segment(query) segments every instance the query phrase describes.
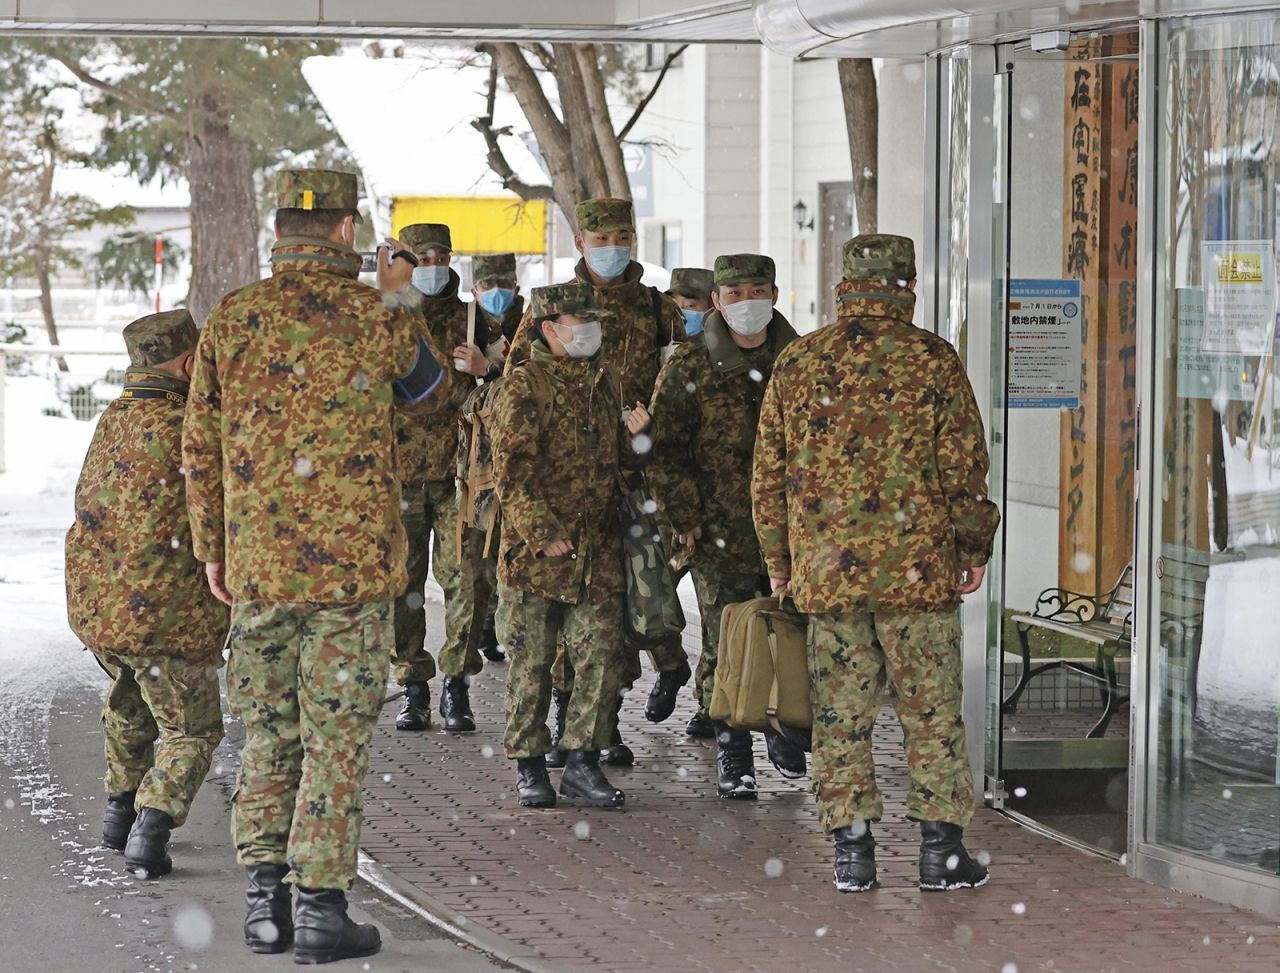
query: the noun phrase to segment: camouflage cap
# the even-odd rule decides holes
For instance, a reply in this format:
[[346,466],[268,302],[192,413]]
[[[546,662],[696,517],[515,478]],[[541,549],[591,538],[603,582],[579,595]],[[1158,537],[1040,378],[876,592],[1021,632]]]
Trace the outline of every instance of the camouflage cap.
[[[276,206],[281,209],[322,210],[357,210],[359,193],[356,175],[341,170],[311,169],[283,169],[276,176]],[[357,212],[356,221],[362,221]]]
[[145,316],[131,323],[123,329],[123,335],[131,362],[134,366],[151,367],[167,362],[195,348],[200,335],[189,309],[182,308]]
[[713,271],[702,268],[677,268],[671,271],[671,278],[668,293],[690,298],[707,300],[714,286]]
[[575,219],[579,232],[606,232],[619,229],[634,230],[635,226],[632,203],[625,199],[605,197],[580,201],[575,208]]
[[843,269],[845,280],[874,280],[909,281],[915,279],[917,275],[913,242],[910,238],[887,234],[874,233],[858,235],[846,242],[843,249]]
[[493,254],[475,256],[472,260],[472,276],[475,281],[490,280],[517,281],[516,259],[514,253],[497,253]]
[[774,262],[770,257],[757,254],[718,255],[714,265],[714,286],[718,286],[745,283],[774,285],[776,275]]
[[531,293],[530,305],[533,321],[540,322],[566,312],[579,317],[599,319],[612,317],[612,313],[600,305],[595,299],[592,288],[588,285],[574,282],[534,288]]
[[421,254],[432,248],[452,250],[451,234],[448,226],[444,224],[426,223],[417,223],[402,227],[398,239],[417,254]]

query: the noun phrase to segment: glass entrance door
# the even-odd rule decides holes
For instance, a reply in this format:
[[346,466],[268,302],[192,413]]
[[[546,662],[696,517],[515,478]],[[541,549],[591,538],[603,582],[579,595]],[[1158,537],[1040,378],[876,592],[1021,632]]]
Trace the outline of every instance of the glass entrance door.
[[1075,40],[1067,50],[1036,54],[1020,44],[997,48],[994,210],[1004,220],[993,235],[998,312],[990,381],[994,494],[1005,513],[1000,546],[988,593],[989,791],[996,802],[1054,832],[1118,856],[1126,850],[1129,779],[1129,678],[1132,649],[1135,448],[1137,431],[1136,328],[1138,89],[1137,35],[1125,33]]

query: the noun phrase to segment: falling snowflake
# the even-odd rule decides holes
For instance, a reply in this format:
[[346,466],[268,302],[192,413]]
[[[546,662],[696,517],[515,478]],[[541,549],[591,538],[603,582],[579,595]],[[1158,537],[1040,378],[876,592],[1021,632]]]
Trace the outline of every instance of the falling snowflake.
[[492,758],[495,752],[493,746],[486,744],[481,749],[482,756],[486,758]]
[[299,457],[294,461],[293,468],[295,475],[302,477],[309,477],[313,471],[313,464],[311,460],[304,457]]
[[748,371],[748,378],[754,382],[759,383],[764,380],[763,374],[757,369],[753,368]]
[[202,951],[208,948],[212,942],[214,933],[214,921],[206,909],[193,901],[178,906],[173,916],[173,934],[177,943],[185,949],[196,951]]
[[946,867],[948,871],[955,871],[958,867],[960,862],[959,855],[953,854],[946,859]]
[[340,668],[336,675],[337,681],[341,684],[345,683],[350,679],[348,671],[344,668]]
[[827,926],[822,926],[815,929],[815,936],[821,938],[826,936],[829,930]]
[[1015,797],[1022,798],[1026,797],[1027,793],[1027,788],[1020,786],[1019,787],[1015,787],[1013,792]]
[[353,378],[351,382],[352,387],[359,392],[363,392],[368,390],[370,386],[370,382],[368,376],[362,372],[358,372]]
[[686,391],[691,394],[695,392],[697,388],[696,384],[693,382],[689,382],[686,386]]
[[384,783],[390,783],[392,779],[392,775],[389,773],[385,773],[382,778]]
[[1222,790],[1222,797],[1228,800],[1232,798],[1232,792],[1229,788]]
[[984,850],[980,850],[975,854],[975,859],[979,865],[985,868],[991,863],[991,857],[990,853]]
[[149,668],[148,673],[149,676],[154,679],[158,679],[161,675],[161,671],[159,667],[154,665]]
[[574,827],[574,834],[577,839],[581,840],[585,840],[590,837],[591,829],[589,823],[585,821],[578,821]]
[[170,541],[171,548],[177,550],[180,546],[180,542],[177,537],[173,537]]
[[778,878],[783,874],[784,868],[783,862],[779,858],[771,857],[764,863],[763,870],[767,877],[772,878]]
[[645,514],[652,514],[657,512],[658,506],[656,502],[652,499],[648,499],[643,502],[642,509]]
[[653,444],[652,439],[646,434],[642,433],[632,437],[631,444],[633,451],[638,454],[644,455],[651,451]]
[[1026,912],[1026,903],[1018,902],[1012,905],[1011,910],[1014,915],[1024,915]]
[[425,602],[423,594],[416,592],[410,592],[405,597],[406,606],[412,611],[416,611],[422,608]]

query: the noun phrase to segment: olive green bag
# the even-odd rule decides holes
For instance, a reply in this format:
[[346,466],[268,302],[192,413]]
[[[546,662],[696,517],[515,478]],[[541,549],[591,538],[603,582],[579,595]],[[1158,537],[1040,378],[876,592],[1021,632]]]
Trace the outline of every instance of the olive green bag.
[[802,730],[812,728],[812,715],[807,654],[807,617],[797,612],[789,598],[761,597],[724,608],[713,693],[708,715],[737,728],[755,731],[773,730],[784,734],[787,728]]
[[677,591],[677,578],[663,543],[657,515],[657,506],[642,487],[623,491],[620,507],[620,517],[623,535],[625,578],[625,632],[628,643],[639,646],[661,643],[684,630],[686,621]]

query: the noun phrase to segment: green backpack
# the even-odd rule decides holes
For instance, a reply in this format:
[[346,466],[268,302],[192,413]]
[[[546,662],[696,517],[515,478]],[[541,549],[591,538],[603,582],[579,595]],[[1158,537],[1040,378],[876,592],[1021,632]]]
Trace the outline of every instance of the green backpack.
[[678,578],[667,555],[659,525],[656,504],[643,487],[623,491],[620,504],[620,516],[623,538],[626,591],[624,623],[627,642],[638,647],[663,643],[672,636],[683,632],[686,621],[677,591]]

